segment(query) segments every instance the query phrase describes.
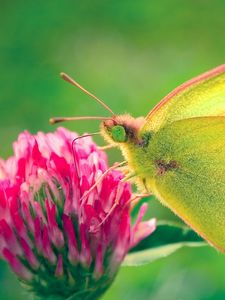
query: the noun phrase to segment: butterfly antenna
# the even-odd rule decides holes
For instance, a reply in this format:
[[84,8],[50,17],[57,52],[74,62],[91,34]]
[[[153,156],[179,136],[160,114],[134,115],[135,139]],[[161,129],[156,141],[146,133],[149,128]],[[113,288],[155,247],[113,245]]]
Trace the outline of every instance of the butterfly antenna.
[[54,124],[66,121],[83,120],[112,120],[112,118],[105,117],[91,116],[82,116],[78,117],[56,117],[50,118],[49,122],[52,124]]
[[85,93],[95,100],[107,110],[114,116],[115,115],[113,111],[102,101],[99,99],[94,95],[88,91],[84,88],[78,83],[68,75],[67,74],[62,72],[63,73],[60,73],[61,78],[68,82],[77,87]]

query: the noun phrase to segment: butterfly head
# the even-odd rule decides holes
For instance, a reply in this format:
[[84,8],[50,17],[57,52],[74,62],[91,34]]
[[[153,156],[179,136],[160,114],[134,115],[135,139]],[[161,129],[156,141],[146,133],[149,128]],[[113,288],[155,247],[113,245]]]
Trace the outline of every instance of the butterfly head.
[[144,117],[136,118],[136,119],[131,116],[127,114],[123,115],[116,115],[111,118],[111,119],[103,121],[100,126],[101,132],[104,138],[110,143],[117,144],[133,142],[137,143],[139,139],[139,132],[145,121]]

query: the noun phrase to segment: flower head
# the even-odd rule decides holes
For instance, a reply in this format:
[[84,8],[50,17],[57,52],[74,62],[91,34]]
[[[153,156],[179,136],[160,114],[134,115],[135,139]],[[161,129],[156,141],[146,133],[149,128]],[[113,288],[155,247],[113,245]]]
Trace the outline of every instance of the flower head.
[[96,299],[110,284],[115,276],[119,266],[129,249],[151,233],[155,227],[155,220],[140,222],[147,207],[145,204],[141,207],[135,224],[131,226],[130,211],[131,189],[129,184],[121,182],[122,174],[116,170],[112,170],[99,179],[108,168],[106,156],[103,152],[98,150],[90,137],[77,140],[73,152],[71,143],[78,135],[60,127],[55,133],[44,134],[40,131],[36,136],[26,132],[22,133],[14,144],[14,156],[5,161],[0,160],[0,256],[7,261],[17,276],[39,296],[46,298],[51,295],[56,295],[64,299],[72,295],[86,299]]

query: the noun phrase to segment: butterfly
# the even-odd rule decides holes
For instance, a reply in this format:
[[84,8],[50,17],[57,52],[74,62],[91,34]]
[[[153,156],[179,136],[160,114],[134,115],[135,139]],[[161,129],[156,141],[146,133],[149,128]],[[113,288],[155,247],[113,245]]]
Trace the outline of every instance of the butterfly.
[[122,115],[117,115],[104,103],[95,96],[86,90],[66,74],[62,73],[64,79],[77,86],[104,106],[111,114],[110,118],[97,117],[54,118],[50,121],[54,123],[65,120],[90,118],[102,120],[100,127],[100,132],[109,145],[119,147],[126,161],[129,172],[128,177],[132,177],[142,192],[152,193],[159,199],[161,203],[169,208],[210,244],[219,250],[225,253],[225,65],[220,66],[182,84],[160,101],[146,117],[134,118],[128,114]]

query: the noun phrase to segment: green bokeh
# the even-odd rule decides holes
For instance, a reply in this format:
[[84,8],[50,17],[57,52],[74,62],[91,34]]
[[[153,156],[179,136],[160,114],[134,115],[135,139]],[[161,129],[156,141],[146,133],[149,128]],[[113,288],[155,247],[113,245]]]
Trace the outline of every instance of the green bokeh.
[[[0,146],[1,156],[6,157],[12,153],[11,144],[19,132],[26,129],[34,133],[39,130],[47,131],[55,129],[47,123],[50,116],[69,116],[96,115],[109,116],[108,112],[79,91],[59,79],[58,73],[63,70],[76,78],[83,85],[102,99],[117,113],[129,112],[135,116],[144,115],[169,91],[184,81],[200,73],[225,62],[225,41],[224,37],[225,27],[225,0],[197,0],[181,1],[175,0],[157,1],[99,0],[71,1],[51,0],[29,1],[8,1],[2,0],[0,12],[0,63],[1,67],[0,80]],[[143,267],[133,268],[122,268],[114,284],[102,299],[107,300],[137,300],[221,300],[225,300],[225,257],[210,247],[195,249],[184,249],[167,258]],[[0,263],[0,300],[17,300],[29,298],[8,270],[6,264]],[[98,131],[98,121],[79,122],[64,125],[80,133]],[[150,215],[173,218],[171,214],[154,200],[150,204]],[[110,161],[120,161],[121,157],[118,151],[110,151]],[[99,137],[98,144],[104,144]]]

